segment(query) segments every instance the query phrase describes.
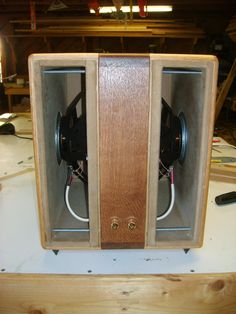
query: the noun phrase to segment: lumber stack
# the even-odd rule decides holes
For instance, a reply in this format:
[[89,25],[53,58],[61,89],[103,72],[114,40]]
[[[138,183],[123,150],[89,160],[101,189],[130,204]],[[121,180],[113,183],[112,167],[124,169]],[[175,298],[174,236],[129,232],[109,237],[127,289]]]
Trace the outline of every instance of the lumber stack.
[[193,22],[180,20],[115,20],[108,19],[39,19],[37,22],[37,27],[34,31],[30,27],[30,20],[14,20],[10,22],[14,27],[14,36],[44,36],[49,37],[53,36],[57,37],[64,36],[106,37],[153,37],[176,38],[194,38],[196,39],[205,37],[204,31],[198,27]]

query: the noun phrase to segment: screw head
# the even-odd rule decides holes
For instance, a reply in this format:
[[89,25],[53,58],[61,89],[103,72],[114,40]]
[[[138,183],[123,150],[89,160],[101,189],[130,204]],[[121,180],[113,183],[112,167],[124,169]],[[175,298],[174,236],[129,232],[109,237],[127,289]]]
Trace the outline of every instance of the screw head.
[[119,223],[116,221],[112,221],[111,225],[111,229],[116,230],[119,228]]
[[132,221],[128,223],[128,229],[132,231],[132,230],[136,229],[136,223]]

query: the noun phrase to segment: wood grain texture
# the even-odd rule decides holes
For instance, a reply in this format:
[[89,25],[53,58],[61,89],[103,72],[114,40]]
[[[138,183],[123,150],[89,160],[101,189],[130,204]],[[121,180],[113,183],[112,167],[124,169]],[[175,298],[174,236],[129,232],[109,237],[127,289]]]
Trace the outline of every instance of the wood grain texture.
[[[101,217],[101,242],[103,248],[132,248],[144,246],[145,236],[146,197],[147,165],[148,135],[149,101],[149,56],[144,57],[142,56],[137,57],[101,56],[99,63],[99,112],[100,134],[100,195]],[[137,228],[132,231],[128,229],[128,223],[132,216]],[[110,227],[114,216],[118,221],[119,227],[115,231]]]
[[75,313],[88,314],[128,313],[133,314],[197,314],[201,313],[208,314],[217,314],[221,313],[236,314],[236,273],[226,273],[224,274],[172,275],[106,276],[83,276],[61,275],[32,275],[0,274],[0,313],[7,314],[75,314]]

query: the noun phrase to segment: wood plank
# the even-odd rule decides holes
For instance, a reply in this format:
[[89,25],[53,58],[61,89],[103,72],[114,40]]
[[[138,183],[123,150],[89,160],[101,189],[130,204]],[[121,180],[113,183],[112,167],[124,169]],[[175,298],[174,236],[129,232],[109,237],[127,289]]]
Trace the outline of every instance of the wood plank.
[[154,314],[181,314],[179,313],[197,314],[201,313],[208,314],[219,313],[236,314],[236,273],[222,273],[220,274],[169,275],[142,275],[134,276],[130,275],[114,276],[92,276],[52,275],[0,274],[0,313],[7,314],[73,314],[77,313],[90,314],[127,313]]
[[15,29],[15,34],[31,34],[38,35],[40,34],[46,36],[54,34],[56,35],[59,34],[64,35],[66,34],[71,35],[73,34],[83,36],[104,37],[108,36],[113,37],[119,37],[123,36],[130,37],[145,37],[160,36],[164,35],[168,36],[181,37],[189,38],[198,36],[198,38],[205,36],[204,32],[201,28],[197,27],[192,23],[175,23],[166,22],[161,23],[150,21],[144,21],[141,23],[131,21],[127,21],[125,24],[120,21],[116,21],[105,20],[101,21],[89,22],[84,23],[64,24],[64,27],[57,24],[49,24],[45,27],[41,27],[36,30],[32,30],[26,27],[22,28],[20,27]]
[[30,167],[30,168],[23,169],[18,171],[14,173],[12,173],[8,175],[0,176],[0,180],[2,180],[0,181],[10,179],[24,174],[30,172],[34,171],[34,168]]
[[29,88],[27,87],[18,87],[12,88],[14,87],[10,87],[5,89],[5,94],[8,95],[29,95]]
[[135,27],[128,27],[118,26],[117,25],[115,29],[114,26],[103,27],[99,27],[93,26],[95,27],[89,27],[67,28],[60,27],[56,28],[46,28],[40,29],[33,31],[29,29],[16,29],[15,32],[18,33],[46,34],[44,35],[51,34],[55,34],[59,33],[64,34],[78,34],[86,36],[97,36],[97,31],[100,35],[104,33],[104,36],[111,33],[112,34],[120,36],[119,33],[135,33],[137,32],[144,35],[149,33],[152,34],[164,34],[162,33],[169,34],[184,35],[186,34],[194,36],[194,35],[199,36],[204,36],[204,32],[199,29],[194,29],[194,30],[186,28],[182,29],[162,28],[157,28]]
[[[101,240],[103,248],[114,248],[143,247],[145,238],[146,193],[148,130],[149,104],[149,57],[134,56],[132,57],[108,57],[100,56],[99,75],[99,107],[100,141],[100,195],[101,217]],[[112,229],[111,224],[116,220],[119,225],[117,230]],[[134,230],[130,230],[127,225],[131,222],[135,223],[136,227]]]
[[174,34],[171,33],[165,34],[166,33],[161,31],[157,34],[153,34],[150,32],[98,32],[93,31],[91,32],[82,32],[64,33],[60,32],[56,33],[55,32],[49,33],[28,33],[16,34],[4,36],[1,37],[6,38],[31,38],[52,37],[60,38],[63,37],[97,37],[130,37],[134,38],[138,37],[147,38],[153,37],[158,38],[197,38],[204,38],[205,36],[206,35],[198,34],[199,35],[191,34],[180,33]]
[[[80,17],[80,19],[76,18],[77,19],[69,18],[60,18],[60,20],[57,18],[52,19],[54,18],[37,19],[37,24],[57,24],[55,25],[62,24],[91,24],[89,25],[96,24],[118,24],[125,23],[122,21],[118,21],[113,19],[109,19],[95,18],[97,19],[89,18],[84,18]],[[167,24],[165,23],[171,24],[190,25],[195,25],[193,22],[185,21],[181,19],[149,19],[144,21],[139,19],[133,19],[132,21],[128,20],[124,22],[130,24],[132,23],[141,24],[145,23],[150,24]],[[10,24],[30,24],[31,22],[30,20],[24,19],[17,19],[15,20],[9,20]]]
[[211,164],[210,173],[210,179],[214,181],[219,181],[223,182],[234,183],[236,184],[236,166],[232,165],[220,164]]
[[[112,31],[116,32],[123,31],[144,31],[149,29],[157,31],[160,29],[167,30],[175,32],[185,32],[202,33],[204,32],[200,29],[195,27],[183,26],[178,25],[180,26],[175,27],[175,25],[145,25],[147,24],[141,25],[132,24],[124,25],[120,24],[116,25],[112,25],[108,24],[110,25],[97,25],[93,26],[89,25],[82,25],[84,26],[79,25],[66,27],[67,26],[51,26],[47,28],[42,28],[37,30],[37,32],[51,31],[56,30],[56,31],[60,30],[67,31]],[[17,29],[14,31],[19,32],[25,32],[27,33],[33,32],[35,32],[30,29]]]

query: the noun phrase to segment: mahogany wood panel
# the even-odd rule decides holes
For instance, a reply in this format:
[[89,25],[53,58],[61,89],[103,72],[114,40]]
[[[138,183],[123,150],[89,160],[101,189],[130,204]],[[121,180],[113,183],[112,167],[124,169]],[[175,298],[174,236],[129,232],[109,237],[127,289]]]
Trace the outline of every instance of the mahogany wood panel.
[[[99,60],[99,116],[100,132],[99,136],[100,150],[100,197],[101,219],[101,242],[102,248],[131,248],[144,247],[145,237],[146,195],[147,171],[148,131],[149,107],[149,56],[141,56],[137,57],[133,56],[101,56]],[[136,228],[131,230],[127,227],[130,222],[135,224]],[[112,229],[112,223],[118,224],[118,229]]]

